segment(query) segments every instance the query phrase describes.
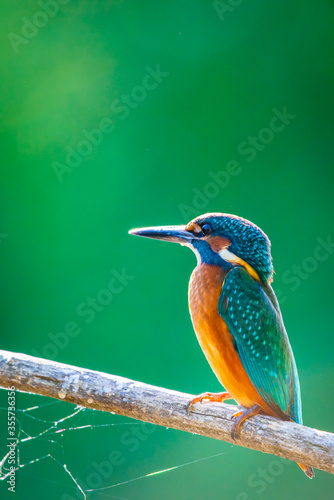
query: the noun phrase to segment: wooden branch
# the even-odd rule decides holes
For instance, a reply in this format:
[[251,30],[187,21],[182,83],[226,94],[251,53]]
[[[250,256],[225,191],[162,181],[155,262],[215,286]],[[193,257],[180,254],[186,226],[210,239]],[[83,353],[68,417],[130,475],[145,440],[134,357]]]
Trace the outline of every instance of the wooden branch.
[[120,377],[21,354],[4,351],[0,351],[0,386],[6,388],[14,385],[17,390],[46,396],[62,400],[88,408],[115,413],[147,422],[209,437],[279,456],[332,473],[334,473],[334,434],[321,431],[289,422],[285,422],[268,416],[257,416],[250,419],[243,425],[239,439],[235,443],[231,438],[232,416],[238,407],[227,404],[198,404],[193,407],[188,418],[185,410],[186,402],[194,396],[157,387]]

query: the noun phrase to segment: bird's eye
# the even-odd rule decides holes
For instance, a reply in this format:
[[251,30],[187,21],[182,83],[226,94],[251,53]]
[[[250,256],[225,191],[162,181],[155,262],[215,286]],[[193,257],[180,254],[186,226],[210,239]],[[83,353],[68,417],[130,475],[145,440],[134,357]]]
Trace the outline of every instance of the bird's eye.
[[202,230],[203,235],[205,236],[209,235],[212,231],[210,225],[206,223],[204,224],[203,224],[201,228]]

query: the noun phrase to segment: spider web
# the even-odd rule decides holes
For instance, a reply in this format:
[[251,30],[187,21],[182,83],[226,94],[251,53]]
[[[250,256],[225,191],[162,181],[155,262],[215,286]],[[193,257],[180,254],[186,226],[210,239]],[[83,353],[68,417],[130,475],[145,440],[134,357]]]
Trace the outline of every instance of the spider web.
[[[40,396],[16,392],[16,398],[20,403],[16,409],[16,454],[15,473],[63,487],[63,491],[70,491],[72,486],[73,493],[63,493],[60,500],[73,500],[99,498],[111,498],[129,500],[117,495],[116,488],[154,476],[166,473],[226,454],[227,451],[177,464],[161,469],[157,466],[143,474],[124,477],[124,457],[115,449],[109,454],[110,448],[120,443],[127,448],[130,453],[141,451],[137,458],[147,451],[148,442],[158,428],[163,433],[166,429],[151,424],[134,421],[129,422],[127,418],[109,413],[96,411],[72,404]],[[0,481],[6,482],[11,472],[8,460],[11,453],[5,448],[4,453],[0,448]],[[49,464],[55,465],[71,480],[66,483],[60,478],[59,482],[54,479],[54,470]],[[101,462],[96,455],[99,439],[108,442],[108,451],[103,452]],[[80,434],[78,448],[74,450],[67,437],[75,433]],[[39,466],[48,463],[48,477],[39,474]],[[0,412],[6,419],[7,408],[3,403],[0,408]],[[5,401],[7,390],[0,390],[1,401]],[[113,481],[115,475],[119,480]]]

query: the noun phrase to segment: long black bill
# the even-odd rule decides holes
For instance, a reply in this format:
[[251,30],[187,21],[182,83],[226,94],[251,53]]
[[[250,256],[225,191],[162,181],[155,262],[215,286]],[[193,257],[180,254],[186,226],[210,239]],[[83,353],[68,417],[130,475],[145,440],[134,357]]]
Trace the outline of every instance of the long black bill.
[[185,244],[195,237],[190,232],[186,231],[185,226],[180,225],[178,226],[162,226],[142,228],[134,229],[129,231],[129,234],[150,238],[155,239],[163,240],[183,244]]

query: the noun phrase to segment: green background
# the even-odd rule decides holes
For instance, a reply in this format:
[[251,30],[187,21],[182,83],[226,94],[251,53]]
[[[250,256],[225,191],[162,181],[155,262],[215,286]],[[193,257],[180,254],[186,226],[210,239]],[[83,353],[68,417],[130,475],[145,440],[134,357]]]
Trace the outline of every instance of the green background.
[[[320,239],[334,238],[333,207],[333,57],[334,53],[333,4],[327,1],[227,2],[217,10],[212,2],[71,1],[59,3],[59,11],[45,16],[37,1],[8,2],[1,7],[1,145],[2,161],[0,246],[2,274],[2,348],[128,377],[139,381],[194,394],[221,389],[205,359],[193,332],[187,305],[187,283],[196,259],[186,248],[130,237],[126,231],[137,226],[183,223],[201,213],[215,211],[237,214],[257,223],[271,238],[275,270],[274,287],[281,299],[281,308],[299,369],[305,425],[333,432],[333,299],[334,257],[331,250],[322,251],[323,260],[313,259]],[[318,470],[312,483],[295,465],[268,455],[187,433],[148,426],[111,426],[115,423],[132,423],[131,419],[85,410],[59,426],[93,425],[88,428],[28,441],[20,445],[22,464],[51,453],[57,462],[48,457],[17,471],[16,496],[7,492],[7,484],[1,484],[1,498],[36,499],[82,498],[61,464],[66,464],[73,476],[83,483],[114,450],[123,458],[110,474],[100,475],[101,488],[217,454],[221,456],[91,494],[88,498],[221,500],[333,498],[334,477]],[[33,436],[75,410],[71,404],[57,403],[17,415],[24,431]],[[123,272],[132,277],[107,299],[103,294],[113,272]],[[50,336],[63,332],[68,322],[75,322],[81,333],[68,339],[61,349]],[[284,107],[291,116],[280,132],[262,131],[270,125],[275,109],[283,113]],[[99,145],[83,143],[84,132],[99,128],[102,122],[115,130],[103,133]],[[17,394],[17,410],[52,402],[42,397]],[[140,90],[146,75],[159,66],[164,75],[156,86],[149,76],[150,91]],[[76,309],[87,310],[87,297],[108,301],[93,314],[79,315]],[[83,152],[72,169],[66,163],[67,147]],[[0,411],[2,457],[5,449],[7,411]],[[259,146],[253,154],[244,152],[249,136],[257,138]],[[120,112],[120,102],[132,94],[134,98]],[[212,181],[212,171],[224,179],[220,186]],[[128,429],[139,429],[140,435],[129,438]],[[6,407],[6,391],[1,391],[1,407]],[[28,21],[35,21],[40,27],[23,28]],[[228,164],[237,161],[238,167],[230,174]],[[264,469],[267,479],[257,482]]]

